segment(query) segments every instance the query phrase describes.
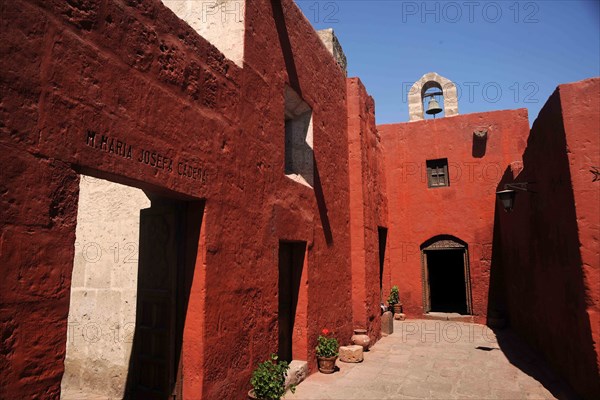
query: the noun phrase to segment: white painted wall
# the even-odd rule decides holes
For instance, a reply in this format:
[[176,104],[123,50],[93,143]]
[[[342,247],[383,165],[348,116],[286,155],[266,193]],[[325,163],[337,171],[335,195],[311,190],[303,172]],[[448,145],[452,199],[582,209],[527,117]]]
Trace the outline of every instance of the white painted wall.
[[163,4],[174,12],[178,17],[186,22],[203,37],[223,53],[229,59],[239,66],[243,68],[245,29],[245,0],[162,0]]
[[103,180],[81,175],[80,189],[69,315],[68,319],[69,327],[61,399],[81,399],[90,394],[98,394],[112,398],[122,398],[125,387],[135,324],[140,210],[150,207],[150,201],[141,190]]

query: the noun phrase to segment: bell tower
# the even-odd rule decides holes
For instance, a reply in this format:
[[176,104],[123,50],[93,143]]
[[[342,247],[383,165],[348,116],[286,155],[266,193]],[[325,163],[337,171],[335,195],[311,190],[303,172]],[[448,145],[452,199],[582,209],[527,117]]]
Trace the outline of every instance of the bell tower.
[[[443,111],[445,117],[458,115],[458,102],[456,85],[451,81],[446,78],[441,76],[434,72],[430,72],[422,76],[411,88],[408,95],[409,113],[409,121],[416,121],[425,119],[425,114],[436,116],[438,114]],[[438,102],[443,98],[442,105]],[[423,105],[425,101],[428,101],[427,105]]]

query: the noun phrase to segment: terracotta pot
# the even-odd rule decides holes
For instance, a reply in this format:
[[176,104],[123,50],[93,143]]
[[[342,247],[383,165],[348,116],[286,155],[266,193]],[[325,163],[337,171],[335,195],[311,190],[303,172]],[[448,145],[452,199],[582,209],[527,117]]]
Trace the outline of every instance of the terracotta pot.
[[252,389],[248,391],[248,399],[251,400],[258,400],[258,399],[255,394],[254,389]]
[[335,370],[335,363],[337,359],[337,356],[329,357],[323,357],[317,356],[318,366],[319,371],[322,373],[326,374],[330,374],[334,372]]
[[403,305],[400,303],[396,304],[395,303],[393,308],[394,310],[394,314],[401,314],[403,311]]
[[354,345],[358,345],[363,347],[363,351],[368,351],[370,342],[370,338],[367,334],[367,330],[365,329],[354,329],[354,334],[351,338],[351,340]]

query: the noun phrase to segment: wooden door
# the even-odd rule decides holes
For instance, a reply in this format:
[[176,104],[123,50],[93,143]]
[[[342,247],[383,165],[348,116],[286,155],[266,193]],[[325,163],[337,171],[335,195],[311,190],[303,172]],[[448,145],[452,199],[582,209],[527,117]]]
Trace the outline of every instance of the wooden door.
[[423,297],[424,313],[429,313],[431,310],[431,292],[429,280],[429,275],[427,254],[426,250],[421,252],[422,260],[422,271],[423,293]]
[[466,299],[467,313],[471,315],[473,314],[472,305],[470,276],[469,259],[467,250],[465,249],[463,252],[463,260],[464,272]]
[[176,398],[174,390],[176,386],[177,369],[175,363],[176,309],[176,296],[178,261],[177,240],[178,218],[175,207],[161,206],[142,210],[140,220],[140,237],[136,323],[130,375],[132,376],[131,387],[132,398],[148,400]]
[[462,264],[464,280],[465,304],[467,314],[472,314],[472,303],[471,292],[470,273],[468,251],[464,248],[449,247],[445,248],[437,247],[433,250],[423,250],[421,253],[422,260],[423,304],[424,313],[429,313],[432,309],[432,285],[431,281],[433,272],[429,271],[434,263],[432,252],[445,251],[461,251]]

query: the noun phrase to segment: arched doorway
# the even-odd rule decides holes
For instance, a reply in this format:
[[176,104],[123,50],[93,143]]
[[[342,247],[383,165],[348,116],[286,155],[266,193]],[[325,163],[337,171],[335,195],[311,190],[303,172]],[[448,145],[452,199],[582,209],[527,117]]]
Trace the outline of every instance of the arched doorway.
[[424,243],[421,247],[424,313],[434,312],[457,313],[465,315],[472,314],[470,277],[468,251],[466,243],[454,237],[447,235],[441,235],[433,238]]

